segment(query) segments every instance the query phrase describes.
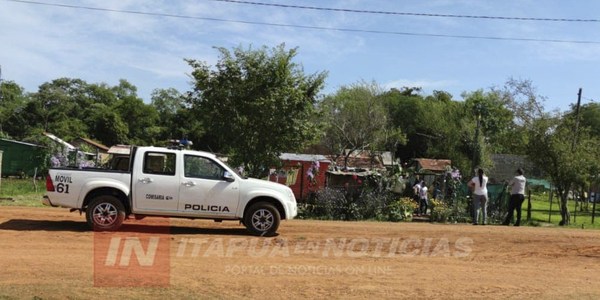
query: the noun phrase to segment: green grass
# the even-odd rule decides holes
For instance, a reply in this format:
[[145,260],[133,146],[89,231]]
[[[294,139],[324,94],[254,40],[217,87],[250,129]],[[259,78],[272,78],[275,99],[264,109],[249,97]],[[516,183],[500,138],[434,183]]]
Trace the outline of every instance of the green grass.
[[39,207],[43,206],[41,200],[45,192],[45,180],[36,180],[37,192],[33,179],[25,179],[1,178],[0,185],[0,206],[35,206]]
[[[532,196],[532,209],[530,225],[539,226],[548,226],[553,225],[557,226],[561,219],[559,205],[557,197],[553,197],[552,210],[550,213],[550,204],[548,194],[537,194]],[[580,207],[581,203],[578,203],[576,213],[575,210],[575,201],[569,200],[568,206],[571,214],[571,223],[570,228],[591,228],[600,229],[600,203],[596,203],[596,213],[594,223],[592,225],[592,213],[593,203],[589,203],[589,208],[586,212],[584,203],[584,212],[580,211]],[[526,220],[527,212],[527,198],[522,205],[522,220]]]

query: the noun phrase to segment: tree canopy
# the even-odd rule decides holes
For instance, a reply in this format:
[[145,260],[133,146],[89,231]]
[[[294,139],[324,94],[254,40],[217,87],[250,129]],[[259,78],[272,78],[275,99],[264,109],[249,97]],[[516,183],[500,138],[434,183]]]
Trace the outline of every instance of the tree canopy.
[[318,104],[323,132],[321,141],[329,152],[337,157],[344,157],[344,163],[343,167],[347,167],[347,160],[350,154],[357,150],[390,151],[395,152],[397,145],[405,143],[405,138],[400,129],[393,126],[383,101],[381,88],[375,83],[361,82],[353,85],[340,88],[335,94],[328,96]]
[[187,60],[193,70],[194,85],[189,97],[191,108],[201,119],[209,139],[205,139],[210,150],[227,154],[233,164],[243,165],[248,174],[254,176],[265,175],[265,170],[278,164],[278,156],[284,151],[299,151],[313,140],[317,134],[316,126],[311,120],[318,94],[323,86],[326,75],[324,72],[305,75],[302,66],[292,61],[297,53],[297,48],[286,50],[283,44],[271,49],[264,47],[257,49],[237,47],[230,51],[224,48],[217,48],[220,54],[219,62],[213,67],[196,60]]

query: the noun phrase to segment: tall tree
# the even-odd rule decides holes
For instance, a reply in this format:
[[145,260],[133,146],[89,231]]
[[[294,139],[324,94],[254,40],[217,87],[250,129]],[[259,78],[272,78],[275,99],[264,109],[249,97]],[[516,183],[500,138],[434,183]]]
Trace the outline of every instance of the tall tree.
[[531,80],[521,79],[509,78],[502,88],[492,88],[492,92],[497,93],[501,98],[505,108],[511,111],[513,116],[513,123],[508,135],[503,136],[503,140],[500,141],[502,145],[502,152],[516,154],[526,154],[529,136],[528,132],[533,130],[533,123],[540,119],[551,117],[551,113],[544,110],[544,104],[546,97],[539,95],[536,88]]
[[322,88],[326,74],[322,72],[305,76],[302,66],[292,61],[297,53],[297,48],[286,50],[283,44],[271,49],[264,47],[257,49],[237,47],[231,51],[224,48],[217,48],[220,54],[219,62],[213,68],[204,62],[188,59],[187,61],[193,69],[194,86],[189,98],[192,108],[202,120],[214,142],[212,150],[229,154],[232,164],[243,165],[250,176],[263,176],[268,168],[278,163],[278,156],[281,152],[299,150],[315,138],[316,128],[310,120],[318,94]]
[[452,159],[453,165],[464,171],[471,168],[472,154],[472,141],[475,127],[474,118],[464,110],[464,102],[454,101],[451,94],[441,91],[435,91],[433,95],[424,97],[414,92],[420,89],[413,88],[393,89],[382,94],[394,125],[400,127],[407,137],[407,143],[399,147],[397,152],[402,161],[406,162],[411,159],[425,157],[429,158]]
[[[580,111],[581,118],[580,118],[582,126],[589,127],[591,131],[590,133],[596,137],[600,139],[600,103],[588,103],[581,106]],[[571,109],[574,111],[574,108]]]
[[462,94],[465,101],[464,105],[466,115],[473,119],[476,127],[473,138],[475,141],[472,151],[473,157],[479,158],[474,163],[479,166],[487,167],[491,166],[490,154],[495,153],[512,153],[510,143],[513,137],[512,132],[514,116],[511,111],[506,108],[506,102],[497,91],[484,92],[483,90],[478,90],[473,92]]
[[25,136],[25,124],[28,122],[23,118],[24,116],[23,111],[25,107],[30,100],[30,97],[25,93],[24,89],[13,81],[4,81],[0,83],[0,134],[4,137],[9,137],[21,139]]
[[96,139],[107,145],[114,145],[127,143],[128,139],[129,128],[117,111],[101,103],[96,103],[92,105],[93,113],[90,117],[93,121],[89,137]]
[[336,93],[325,98],[319,105],[321,115],[323,122],[324,134],[322,138],[322,142],[330,152],[338,157],[344,157],[344,167],[346,167],[349,156],[356,150],[388,150],[395,151],[396,146],[405,143],[405,137],[398,127],[393,126],[383,101],[381,88],[375,83],[360,82],[353,85],[340,88]]
[[175,138],[182,138],[189,135],[189,131],[188,133],[185,127],[189,128],[191,124],[177,124],[179,123],[178,119],[182,117],[183,110],[186,109],[184,96],[180,92],[173,88],[167,89],[155,89],[151,95],[151,105],[155,108],[159,115],[159,120],[160,132],[159,139],[164,140]]
[[600,146],[599,140],[591,136],[588,128],[582,127],[575,133],[574,118],[568,117],[539,118],[533,121],[530,133],[530,143],[528,147],[528,154],[530,159],[550,177],[560,200],[561,220],[560,225],[570,225],[570,214],[568,208],[568,194],[570,190],[590,177],[590,170],[598,170],[600,158],[599,152]]
[[118,99],[114,108],[118,113],[127,127],[128,139],[126,142],[137,145],[155,145],[160,132],[160,126],[158,125],[159,115],[155,108],[151,105],[144,103],[142,99],[137,96],[137,88],[125,80],[121,79],[118,86],[113,87],[113,90],[116,94]]
[[47,83],[42,84],[33,96],[33,100],[27,111],[32,122],[36,127],[48,132],[55,134],[66,140],[70,140],[80,136],[86,136],[89,129],[85,121],[84,111],[91,103],[86,95],[87,83],[81,79],[59,78]]

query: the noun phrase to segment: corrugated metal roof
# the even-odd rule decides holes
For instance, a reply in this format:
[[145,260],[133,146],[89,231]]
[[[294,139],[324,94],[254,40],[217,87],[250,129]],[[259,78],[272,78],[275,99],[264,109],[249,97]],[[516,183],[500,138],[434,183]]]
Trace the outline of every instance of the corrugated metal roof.
[[421,158],[417,159],[413,159],[419,163],[420,169],[428,170],[433,171],[446,171],[447,168],[451,167],[451,160],[439,159],[430,159]]
[[34,144],[18,141],[6,139],[0,138],[0,140],[5,141],[11,143],[19,144],[28,146],[35,147],[45,148],[46,147]]
[[325,162],[329,162],[331,161],[324,156],[325,155],[313,154],[305,154],[287,153],[283,153],[278,157],[282,160],[303,161],[316,161]]
[[[364,150],[356,150],[351,152],[346,161],[346,156],[338,156],[336,160],[336,164],[340,169],[345,167],[349,168],[372,169],[383,169],[385,166],[381,160],[381,156],[377,155],[372,155],[371,152]],[[345,152],[346,154],[350,151],[346,150]]]

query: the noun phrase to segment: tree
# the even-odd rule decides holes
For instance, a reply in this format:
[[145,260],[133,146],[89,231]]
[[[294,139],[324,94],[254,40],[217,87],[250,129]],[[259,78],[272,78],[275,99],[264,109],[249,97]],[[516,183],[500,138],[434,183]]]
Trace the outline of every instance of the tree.
[[89,137],[95,138],[106,145],[113,145],[126,143],[128,140],[129,129],[117,111],[114,110],[101,103],[97,103],[92,106],[94,113],[91,117],[93,121]]
[[80,136],[86,136],[89,129],[85,121],[85,109],[89,108],[91,103],[86,93],[87,83],[80,79],[60,78],[43,84],[39,87],[38,92],[33,95],[33,100],[26,109],[29,118],[34,127],[57,135],[66,140],[70,140]]
[[590,177],[590,171],[598,168],[600,143],[597,138],[592,137],[588,128],[582,127],[575,133],[574,119],[568,116],[564,117],[557,116],[550,118],[539,118],[532,122],[532,129],[530,133],[530,143],[528,147],[528,157],[550,177],[560,200],[561,218],[560,225],[570,225],[570,214],[568,210],[568,194],[570,190]]
[[405,143],[405,137],[399,128],[392,125],[383,101],[381,89],[376,83],[361,82],[353,85],[342,87],[334,94],[325,98],[319,105],[320,115],[323,119],[324,134],[321,141],[336,157],[344,157],[344,167],[346,167],[349,156],[356,150],[390,150],[395,151],[397,145]]
[[114,108],[121,117],[127,127],[128,139],[126,142],[137,145],[155,145],[160,131],[160,127],[158,123],[159,119],[158,111],[151,105],[145,104],[142,99],[137,96],[137,88],[122,78],[118,86],[113,87],[113,90],[116,94],[118,99]]
[[151,105],[155,108],[159,115],[159,120],[160,132],[159,139],[164,140],[175,138],[182,138],[189,135],[189,133],[185,128],[190,126],[192,124],[179,124],[178,120],[181,116],[186,108],[185,105],[185,99],[180,92],[173,88],[167,89],[155,89],[151,95]]
[[[600,103],[588,103],[581,106],[580,110],[581,120],[581,125],[590,128],[591,132],[590,133],[596,137],[600,139]],[[571,109],[574,110],[574,108]]]
[[550,113],[545,111],[544,104],[546,97],[538,94],[536,89],[531,80],[509,78],[501,89],[493,88],[492,92],[497,93],[502,100],[504,107],[512,112],[513,118],[512,126],[499,142],[502,144],[502,152],[516,154],[525,154],[527,151],[526,147],[529,143],[528,139],[529,135],[528,132],[532,130],[533,123],[537,120],[550,117]]
[[414,93],[415,89],[405,88],[401,90],[392,89],[383,94],[385,105],[390,114],[392,123],[401,129],[407,136],[407,143],[398,147],[397,153],[402,161],[423,157],[442,159],[452,159],[453,165],[462,170],[471,169],[473,137],[475,129],[475,123],[472,114],[466,112],[463,101],[453,101],[451,94],[441,91],[435,91],[433,95],[424,97]]
[[24,108],[30,100],[30,96],[26,95],[23,88],[17,84],[11,81],[0,81],[0,133],[3,137],[7,136],[15,138],[23,138],[25,135],[24,129],[27,122],[23,117],[24,116],[23,111]]
[[271,49],[264,47],[257,49],[237,47],[230,51],[224,48],[217,48],[220,54],[219,62],[213,68],[204,62],[190,59],[186,60],[193,69],[194,86],[190,96],[191,107],[197,117],[201,118],[212,143],[211,149],[228,154],[232,164],[243,166],[250,176],[264,176],[267,170],[279,162],[278,157],[282,151],[297,151],[301,149],[316,136],[316,126],[310,122],[317,96],[323,85],[326,74],[322,72],[306,76],[301,66],[293,62],[297,49],[286,50],[283,44]]
[[482,89],[477,91],[463,94],[464,102],[465,115],[473,119],[476,127],[473,139],[474,141],[472,152],[474,159],[475,157],[474,166],[491,167],[491,162],[490,153],[512,153],[511,148],[513,121],[514,117],[511,111],[506,108],[506,100],[502,99],[497,91],[484,92]]

